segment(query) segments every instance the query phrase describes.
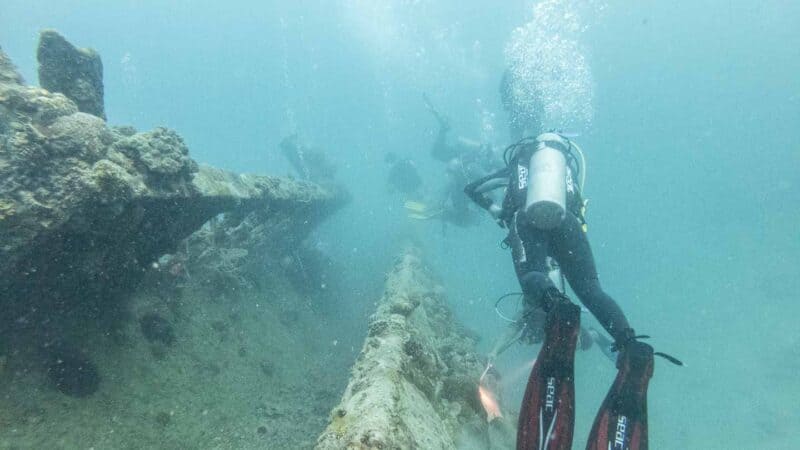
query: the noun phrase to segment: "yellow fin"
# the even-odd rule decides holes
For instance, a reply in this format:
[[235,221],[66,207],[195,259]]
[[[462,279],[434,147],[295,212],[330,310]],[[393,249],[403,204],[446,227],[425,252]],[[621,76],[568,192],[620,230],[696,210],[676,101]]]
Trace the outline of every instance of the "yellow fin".
[[415,201],[409,201],[411,200],[404,202],[404,207],[408,210],[423,213],[428,210],[427,205],[423,203]]

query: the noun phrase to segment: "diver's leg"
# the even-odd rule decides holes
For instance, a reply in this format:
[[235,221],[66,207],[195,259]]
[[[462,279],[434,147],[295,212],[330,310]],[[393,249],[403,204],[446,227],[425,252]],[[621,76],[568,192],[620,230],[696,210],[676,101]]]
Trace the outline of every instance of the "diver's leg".
[[511,235],[516,236],[519,241],[512,241],[518,278],[525,294],[537,303],[526,306],[535,308],[540,305],[547,311],[544,327],[544,340],[528,380],[519,416],[517,440],[517,448],[558,449],[571,449],[574,424],[574,357],[580,320],[580,308],[566,299],[553,283],[547,274],[547,257],[549,253],[551,233],[534,228],[527,220],[521,220],[518,213],[513,223]]
[[557,289],[548,276],[547,259],[549,248],[549,241],[548,232],[537,230],[520,217],[520,212],[514,216],[509,234],[509,244],[511,248],[514,265],[517,277],[527,301],[535,307],[539,306],[544,295],[549,289]]
[[529,377],[519,415],[517,439],[517,449],[539,449],[566,450],[572,448],[575,400],[574,391],[574,357],[580,325],[580,307],[568,301],[553,301],[549,305],[544,328],[544,340]]
[[618,304],[609,295],[605,293],[600,285],[592,252],[587,238],[578,219],[573,214],[568,214],[561,226],[551,234],[551,249],[565,276],[570,285],[583,304],[588,308],[606,330],[618,341],[625,340],[631,331],[629,323]]

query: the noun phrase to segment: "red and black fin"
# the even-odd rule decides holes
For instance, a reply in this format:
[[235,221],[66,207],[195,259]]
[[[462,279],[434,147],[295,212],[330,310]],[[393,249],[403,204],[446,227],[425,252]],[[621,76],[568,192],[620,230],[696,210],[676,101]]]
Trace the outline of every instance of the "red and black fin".
[[649,381],[653,374],[654,356],[653,348],[649,345],[632,339],[620,352],[617,363],[618,373],[595,419],[587,445],[587,450],[648,450],[647,392]]
[[559,302],[552,306],[547,315],[545,326],[545,339],[529,378],[520,412],[517,435],[517,450],[571,450],[574,425],[574,358],[580,324],[580,308],[568,302]]

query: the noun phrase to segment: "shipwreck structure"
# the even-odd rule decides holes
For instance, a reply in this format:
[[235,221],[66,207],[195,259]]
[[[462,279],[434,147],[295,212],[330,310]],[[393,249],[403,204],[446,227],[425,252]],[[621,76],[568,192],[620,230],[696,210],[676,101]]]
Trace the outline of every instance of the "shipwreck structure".
[[0,49],[0,307],[5,312],[0,319],[0,333],[8,341],[21,333],[38,337],[40,346],[59,339],[84,320],[103,320],[111,305],[127,294],[162,255],[176,251],[177,245],[211,219],[224,213],[230,221],[282,224],[287,231],[281,242],[287,247],[301,241],[316,225],[348,200],[343,190],[325,189],[314,183],[280,177],[237,174],[195,163],[181,137],[174,131],[162,127],[140,133],[130,127],[116,127],[106,124],[102,104],[102,66],[99,55],[90,50],[75,48],[54,31],[44,31],[38,51],[40,84],[54,90],[26,85],[8,57]]
[[[508,430],[488,422],[477,396],[477,380],[483,368],[473,335],[459,325],[448,308],[444,290],[413,247],[403,252],[387,276],[384,293],[370,319],[362,349],[357,351],[360,337],[343,336],[342,327],[357,328],[356,318],[319,314],[313,296],[341,299],[347,290],[337,291],[325,273],[338,268],[307,240],[314,227],[350,200],[325,163],[320,174],[294,162],[307,179],[238,174],[195,163],[178,133],[163,127],[143,132],[105,122],[101,57],[93,50],[75,48],[54,31],[44,31],[38,52],[40,87],[28,86],[0,48],[0,309],[0,448],[116,448],[133,445],[143,448],[372,448],[481,449],[508,448]],[[310,153],[293,139],[284,143],[283,150],[293,155]],[[349,383],[346,371],[357,354]]]
[[[271,176],[239,175],[198,164],[190,158],[186,145],[176,132],[163,128],[141,133],[129,127],[110,127],[104,120],[102,106],[102,81],[96,78],[103,70],[96,52],[75,49],[52,30],[42,33],[39,52],[41,83],[56,89],[63,88],[63,93],[25,85],[7,57],[0,50],[0,243],[0,296],[5,318],[15,321],[44,309],[70,311],[75,303],[99,305],[130,289],[146,268],[213,217],[225,212],[242,216],[251,211],[292,221],[298,240],[346,200],[342,192],[324,189],[312,183]],[[57,74],[77,74],[75,78],[58,78]],[[23,322],[37,322],[27,317]]]
[[340,404],[333,409],[330,423],[317,442],[316,450],[349,449],[457,449],[478,449],[505,448],[514,432],[497,424],[488,424],[477,395],[477,381],[483,368],[476,350],[474,338],[458,324],[447,305],[443,289],[424,266],[418,251],[408,248],[387,276],[385,291],[370,322],[367,336]]

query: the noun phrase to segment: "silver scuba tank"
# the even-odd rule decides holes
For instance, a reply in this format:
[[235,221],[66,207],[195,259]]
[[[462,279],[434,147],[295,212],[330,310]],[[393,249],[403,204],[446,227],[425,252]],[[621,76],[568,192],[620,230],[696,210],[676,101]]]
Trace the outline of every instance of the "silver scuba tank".
[[565,152],[569,150],[569,145],[562,137],[555,133],[543,133],[536,138],[537,148],[532,155],[529,164],[528,181],[525,210],[527,216],[534,226],[541,229],[552,229],[560,225],[565,218],[566,208],[566,189],[567,167]]

